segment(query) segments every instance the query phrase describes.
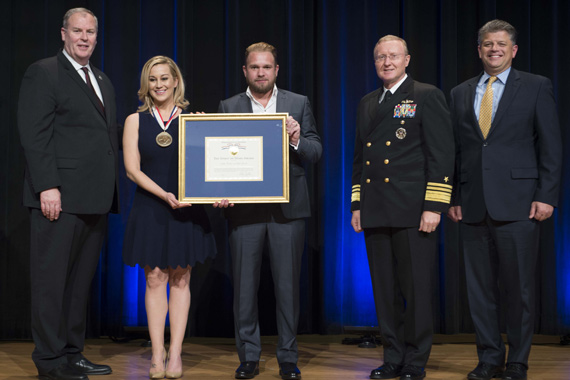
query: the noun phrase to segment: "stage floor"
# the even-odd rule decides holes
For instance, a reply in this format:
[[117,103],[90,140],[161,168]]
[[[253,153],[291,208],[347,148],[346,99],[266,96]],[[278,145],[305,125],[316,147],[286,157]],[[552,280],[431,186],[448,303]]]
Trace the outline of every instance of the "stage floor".
[[[355,336],[337,335],[300,335],[298,338],[300,359],[298,364],[304,380],[357,379],[368,379],[370,371],[382,363],[381,358],[382,348],[368,349],[341,344],[342,338]],[[234,372],[239,364],[233,339],[217,338],[190,338],[185,341],[183,349],[184,379],[233,379]],[[85,356],[94,362],[107,364],[113,367],[113,374],[105,376],[91,376],[90,379],[103,380],[136,379],[148,378],[148,371],[150,363],[150,348],[142,347],[143,340],[134,340],[124,343],[115,343],[107,339],[87,340]],[[467,373],[477,365],[474,335],[435,335],[434,344],[427,368],[427,379],[465,379]],[[530,359],[528,376],[528,380],[555,380],[570,379],[570,346],[560,346],[558,336],[539,336],[534,337]],[[37,379],[37,373],[30,357],[33,347],[33,342],[0,341],[0,379]],[[279,380],[279,370],[275,355],[276,337],[263,337],[263,349],[258,380]]]

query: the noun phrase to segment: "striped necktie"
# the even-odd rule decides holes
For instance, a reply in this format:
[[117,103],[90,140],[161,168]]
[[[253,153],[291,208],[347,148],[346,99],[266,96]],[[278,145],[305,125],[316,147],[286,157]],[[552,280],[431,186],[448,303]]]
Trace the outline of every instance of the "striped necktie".
[[493,91],[492,84],[496,81],[497,77],[492,75],[488,80],[487,86],[481,103],[479,117],[479,125],[484,139],[486,139],[490,130],[491,126],[492,119],[493,101]]

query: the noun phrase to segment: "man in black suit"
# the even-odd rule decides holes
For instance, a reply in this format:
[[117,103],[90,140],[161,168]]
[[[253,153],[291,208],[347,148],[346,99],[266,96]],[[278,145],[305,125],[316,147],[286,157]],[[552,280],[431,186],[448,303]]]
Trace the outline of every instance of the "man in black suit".
[[88,63],[96,44],[97,20],[91,11],[83,8],[73,8],[65,14],[61,31],[64,48],[56,56],[38,61],[29,67],[21,85],[18,113],[18,125],[27,165],[25,177],[23,203],[30,209],[31,229],[31,249],[32,331],[35,347],[32,357],[42,379],[57,379],[70,380],[87,379],[88,374],[111,374],[110,366],[93,364],[82,355],[85,336],[87,298],[106,232],[107,214],[111,209],[117,210],[118,184],[118,139],[114,89],[108,77]]
[[388,35],[379,40],[374,49],[375,68],[384,86],[363,97],[358,108],[353,166],[351,207],[352,213],[351,224],[356,232],[364,232],[377,313],[384,349],[384,365],[370,372],[371,379],[422,379],[431,348],[433,331],[431,299],[434,265],[436,258],[436,230],[441,218],[440,214],[449,208],[454,155],[453,133],[445,98],[442,92],[434,86],[415,81],[404,72],[410,61],[406,42],[399,37]]
[[[504,21],[492,20],[479,29],[478,50],[483,64],[484,72],[454,88],[451,93],[451,110],[457,145],[456,194],[448,215],[452,220],[461,222],[469,304],[476,332],[479,364],[467,377],[474,380],[487,379],[500,376],[504,379],[526,379],[531,342],[534,328],[535,288],[535,275],[539,244],[539,222],[549,218],[558,202],[562,157],[561,136],[551,82],[547,78],[515,70],[511,66],[517,52],[515,27]],[[507,332],[510,349],[508,354],[506,370],[503,374],[506,348],[500,334],[499,279],[506,292]]]
[[243,70],[248,86],[247,91],[220,102],[218,113],[263,113],[288,112],[289,116],[286,125],[290,141],[289,164],[290,202],[282,204],[259,204],[237,205],[226,210],[230,231],[229,235],[232,258],[234,290],[234,313],[236,344],[241,364],[234,374],[236,378],[252,378],[259,373],[259,362],[261,350],[257,298],[261,261],[264,244],[268,246],[277,304],[277,323],[279,335],[277,354],[281,377],[285,379],[301,379],[301,374],[297,367],[298,355],[296,337],[299,315],[299,283],[305,233],[305,219],[311,215],[308,190],[303,165],[317,162],[323,151],[311,108],[307,97],[277,88],[275,84],[279,68],[276,49],[271,45],[261,42],[249,46],[246,50]]

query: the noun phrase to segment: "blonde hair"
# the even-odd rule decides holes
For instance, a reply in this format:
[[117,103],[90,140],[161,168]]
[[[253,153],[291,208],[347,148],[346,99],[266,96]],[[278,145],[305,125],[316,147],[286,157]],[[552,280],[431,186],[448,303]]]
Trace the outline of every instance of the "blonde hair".
[[189,106],[189,102],[184,98],[185,92],[185,86],[180,69],[177,65],[171,58],[164,56],[155,56],[148,60],[143,67],[141,72],[140,87],[139,91],[137,92],[139,99],[143,104],[137,108],[137,112],[143,112],[151,109],[154,104],[149,92],[149,78],[151,69],[156,65],[163,64],[167,64],[174,79],[178,79],[178,84],[173,93],[175,105],[183,109]]
[[374,52],[378,45],[384,42],[393,41],[400,41],[403,45],[405,53],[405,55],[409,55],[409,53],[406,41],[402,38],[394,35],[387,35],[379,39],[374,48]]
[[277,50],[273,45],[263,42],[259,42],[251,45],[246,48],[245,53],[244,61],[244,65],[247,65],[247,60],[250,53],[255,52],[269,52],[273,55],[275,63],[276,66],[277,64]]

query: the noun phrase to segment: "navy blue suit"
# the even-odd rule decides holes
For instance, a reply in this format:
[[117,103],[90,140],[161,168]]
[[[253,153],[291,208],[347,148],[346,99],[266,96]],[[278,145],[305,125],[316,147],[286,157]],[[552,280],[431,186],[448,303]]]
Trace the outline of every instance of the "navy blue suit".
[[499,366],[504,365],[506,350],[499,330],[499,279],[507,294],[507,332],[510,348],[507,361],[527,364],[534,326],[534,314],[535,270],[538,256],[539,222],[529,219],[532,201],[538,201],[556,207],[558,203],[562,156],[561,136],[551,82],[547,78],[511,69],[487,138],[483,138],[474,109],[475,92],[480,75],[463,83],[451,90],[451,111],[456,139],[456,164],[454,205],[461,206],[463,218],[461,228],[465,258],[467,287],[470,309],[476,330],[479,361]]

